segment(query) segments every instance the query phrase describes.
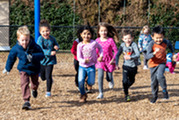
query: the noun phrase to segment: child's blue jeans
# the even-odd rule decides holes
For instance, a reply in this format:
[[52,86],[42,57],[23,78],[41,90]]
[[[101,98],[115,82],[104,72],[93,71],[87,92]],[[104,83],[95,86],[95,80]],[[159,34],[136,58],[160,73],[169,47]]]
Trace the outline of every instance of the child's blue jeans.
[[79,66],[78,77],[78,84],[80,91],[81,95],[83,95],[87,92],[85,92],[85,87],[84,87],[86,75],[88,76],[87,82],[88,86],[89,84],[90,86],[95,84],[95,65],[93,65],[89,67],[85,67]]

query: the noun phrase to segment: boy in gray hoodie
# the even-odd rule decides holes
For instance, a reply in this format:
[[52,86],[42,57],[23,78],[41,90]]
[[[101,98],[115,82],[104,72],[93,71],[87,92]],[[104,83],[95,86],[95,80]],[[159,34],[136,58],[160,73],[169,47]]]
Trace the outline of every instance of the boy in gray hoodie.
[[123,84],[123,88],[125,95],[125,101],[128,102],[131,100],[129,95],[128,92],[129,87],[135,82],[135,76],[137,73],[137,66],[139,65],[138,61],[139,62],[140,53],[138,49],[137,44],[134,42],[133,41],[134,37],[131,31],[129,30],[124,30],[123,33],[122,38],[123,42],[120,46],[118,52],[116,56],[116,69],[119,69],[118,65],[119,57],[122,53],[124,54],[123,57],[124,55],[123,68],[122,66],[123,70],[123,81],[122,79]]

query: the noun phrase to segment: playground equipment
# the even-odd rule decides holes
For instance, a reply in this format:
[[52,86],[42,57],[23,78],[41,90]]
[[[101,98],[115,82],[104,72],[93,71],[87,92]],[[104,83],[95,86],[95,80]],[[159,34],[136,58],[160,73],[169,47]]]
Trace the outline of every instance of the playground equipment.
[[40,16],[40,0],[34,0],[34,11],[35,25],[34,27],[35,31],[35,40],[37,43],[37,40],[40,34],[39,32],[39,28]]
[[179,50],[179,41],[176,41],[175,45],[175,49]]

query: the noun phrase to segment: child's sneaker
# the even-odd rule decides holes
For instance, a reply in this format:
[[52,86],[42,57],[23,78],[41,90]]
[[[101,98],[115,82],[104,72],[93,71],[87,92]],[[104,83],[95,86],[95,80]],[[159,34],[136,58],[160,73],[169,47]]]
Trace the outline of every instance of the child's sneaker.
[[145,70],[149,69],[148,68],[146,65],[142,68]]
[[29,101],[28,101],[24,103],[22,109],[26,110],[30,110],[31,109],[31,105],[30,105]]
[[114,84],[113,80],[109,82],[109,87],[111,90],[114,86]]
[[92,89],[88,89],[87,88],[86,93],[92,93]]
[[150,102],[153,103],[155,103],[156,102],[158,97],[153,97]]
[[35,99],[36,98],[38,94],[37,90],[32,90],[32,95]]
[[97,97],[97,99],[102,99],[103,97],[103,93],[100,93]]
[[77,90],[80,91],[79,87],[76,87]]
[[169,99],[169,96],[167,91],[165,92],[163,92],[164,99]]
[[132,101],[131,100],[129,95],[126,95],[125,97],[125,101],[128,102]]
[[86,93],[92,93],[92,86],[87,84],[86,85]]
[[46,92],[45,98],[46,97],[51,97],[51,92]]

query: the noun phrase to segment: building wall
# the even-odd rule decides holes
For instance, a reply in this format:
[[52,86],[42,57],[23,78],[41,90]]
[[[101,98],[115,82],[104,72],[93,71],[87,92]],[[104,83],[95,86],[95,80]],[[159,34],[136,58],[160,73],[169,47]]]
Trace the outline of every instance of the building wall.
[[4,50],[8,50],[10,49],[9,44],[9,27],[7,27],[9,24],[9,0],[0,0],[0,51]]

